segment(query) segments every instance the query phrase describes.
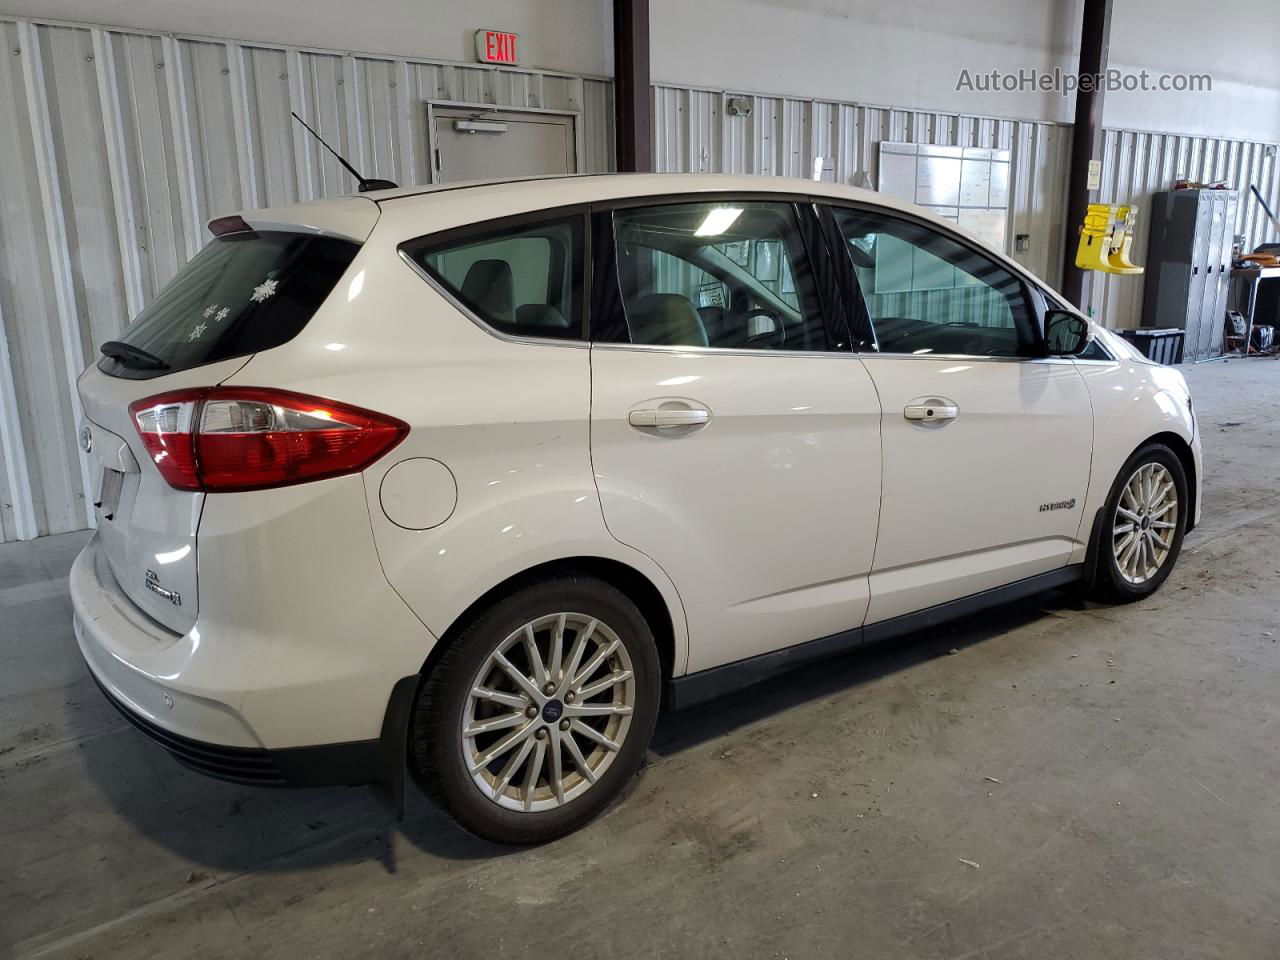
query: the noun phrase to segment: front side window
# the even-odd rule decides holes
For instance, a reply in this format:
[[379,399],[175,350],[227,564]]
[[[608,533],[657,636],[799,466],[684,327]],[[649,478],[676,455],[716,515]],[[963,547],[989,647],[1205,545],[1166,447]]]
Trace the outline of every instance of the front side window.
[[650,206],[612,213],[614,250],[621,303],[613,305],[618,316],[599,318],[601,328],[610,332],[602,338],[634,343],[723,348],[820,351],[828,349],[823,317],[793,204],[781,202],[721,201]]
[[1001,357],[1035,356],[1038,342],[1034,314],[1021,280],[1012,272],[976,250],[924,224],[849,208],[833,208],[832,212],[846,245],[881,352],[913,354],[952,354]]
[[581,216],[569,216],[533,222],[526,220],[506,225],[482,224],[473,229],[410,242],[402,247],[406,255],[484,322],[501,332],[513,335],[557,339],[583,339],[582,302],[583,264]]

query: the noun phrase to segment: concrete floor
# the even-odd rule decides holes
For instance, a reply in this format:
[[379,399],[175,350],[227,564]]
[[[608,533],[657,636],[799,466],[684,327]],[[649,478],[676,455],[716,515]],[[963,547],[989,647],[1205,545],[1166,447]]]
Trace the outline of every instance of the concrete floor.
[[1280,538],[1280,363],[1253,360],[1189,368],[1204,435],[1207,476],[1203,525],[1188,538],[1179,567],[1159,595],[1138,607],[1084,607],[1066,595],[1050,595],[934,633],[820,665],[768,687],[661,721],[650,763],[623,801],[577,835],[539,849],[509,850],[474,841],[415,797],[406,823],[394,829],[365,790],[270,791],[241,788],[189,774],[123,724],[87,678],[72,635],[65,577],[83,534],[0,548],[0,956],[35,957],[525,957],[1056,958],[1276,957],[1280,947],[1280,807],[1275,802],[1280,740]]

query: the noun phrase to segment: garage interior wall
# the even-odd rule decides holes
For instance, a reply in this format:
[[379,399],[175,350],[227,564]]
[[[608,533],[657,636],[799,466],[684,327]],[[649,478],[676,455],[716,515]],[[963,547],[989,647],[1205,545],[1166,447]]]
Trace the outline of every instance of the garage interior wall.
[[[816,156],[833,163],[835,182],[870,187],[877,185],[879,143],[887,141],[1010,149],[1012,173],[1006,247],[1012,257],[1052,285],[1060,282],[1063,243],[1076,235],[1065,223],[1065,202],[1071,127],[1054,122],[1004,119],[788,97],[748,94],[665,85],[655,87],[655,166],[661,172],[738,173],[811,177]],[[1108,129],[1105,134],[1100,202],[1138,204],[1140,217],[1134,245],[1134,261],[1144,263],[1147,237],[1142,218],[1153,192],[1168,189],[1176,179],[1224,180],[1241,193],[1236,231],[1245,235],[1247,249],[1276,236],[1248,189],[1255,183],[1275,211],[1280,194],[1275,144],[1246,140]],[[1113,330],[1140,326],[1142,280],[1130,277],[1106,277],[1091,282],[1088,306],[1095,318]],[[726,108],[729,96],[748,100],[750,115],[731,116]],[[1015,235],[1027,234],[1030,247],[1024,252],[1015,251]]]
[[[0,143],[0,326],[0,541],[80,529],[93,522],[87,499],[93,482],[75,442],[77,374],[205,240],[207,219],[240,208],[284,204],[352,190],[351,178],[288,117],[295,109],[365,173],[407,184],[429,182],[424,102],[439,100],[572,111],[581,119],[584,172],[613,169],[612,84],[600,77],[552,71],[496,69],[467,64],[39,21],[0,17],[0,123],[8,133]],[[877,182],[878,143],[888,140],[1009,148],[1013,157],[1008,249],[1030,269],[1056,284],[1067,230],[1063,215],[1070,127],[1052,120],[1017,120],[663,84],[655,88],[655,157],[658,170],[810,176],[815,156],[830,159],[836,181],[869,187]],[[1228,180],[1242,192],[1239,228],[1254,246],[1267,230],[1256,203],[1243,196],[1251,181],[1279,208],[1275,146],[1248,140],[1111,130],[1106,137],[1102,200],[1143,204],[1178,176]],[[1120,276],[1094,285],[1090,307],[1111,328],[1138,325],[1141,285]],[[725,107],[729,95],[748,98],[750,116],[730,116]],[[1014,252],[1015,234],[1028,234],[1029,250]],[[1136,258],[1141,264],[1147,236],[1139,225]]]
[[93,522],[88,497],[93,481],[75,440],[80,410],[73,384],[102,341],[116,337],[125,324],[208,238],[205,222],[237,209],[281,205],[354,190],[352,178],[289,117],[292,109],[304,117],[364,174],[408,184],[429,182],[424,102],[439,100],[574,112],[581,122],[584,172],[613,168],[611,83],[579,75],[363,56],[315,50],[0,18],[0,170],[0,372],[0,539],[9,540],[85,528]]

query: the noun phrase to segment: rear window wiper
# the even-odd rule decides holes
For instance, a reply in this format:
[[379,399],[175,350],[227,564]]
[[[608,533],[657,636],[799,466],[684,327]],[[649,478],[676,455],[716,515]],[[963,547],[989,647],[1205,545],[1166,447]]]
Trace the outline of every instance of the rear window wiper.
[[140,348],[124,342],[115,340],[105,342],[100,346],[100,351],[103,355],[119,361],[127,366],[143,369],[149,369],[162,370],[169,369],[169,364],[162,359]]

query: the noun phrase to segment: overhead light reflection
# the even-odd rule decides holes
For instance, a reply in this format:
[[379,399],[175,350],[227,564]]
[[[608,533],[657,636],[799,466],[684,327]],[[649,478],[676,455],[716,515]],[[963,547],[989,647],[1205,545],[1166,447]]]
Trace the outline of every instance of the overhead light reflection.
[[181,560],[190,554],[191,550],[191,545],[185,545],[174,551],[160,553],[156,553],[155,558],[156,562],[161,565],[167,565]]
[[358,297],[363,288],[365,276],[365,270],[361,269],[353,278],[349,286],[347,297],[349,303]]
[[695,236],[718,236],[724,233],[733,225],[743,212],[742,208],[728,207],[716,207],[709,211],[699,227],[695,231]]

